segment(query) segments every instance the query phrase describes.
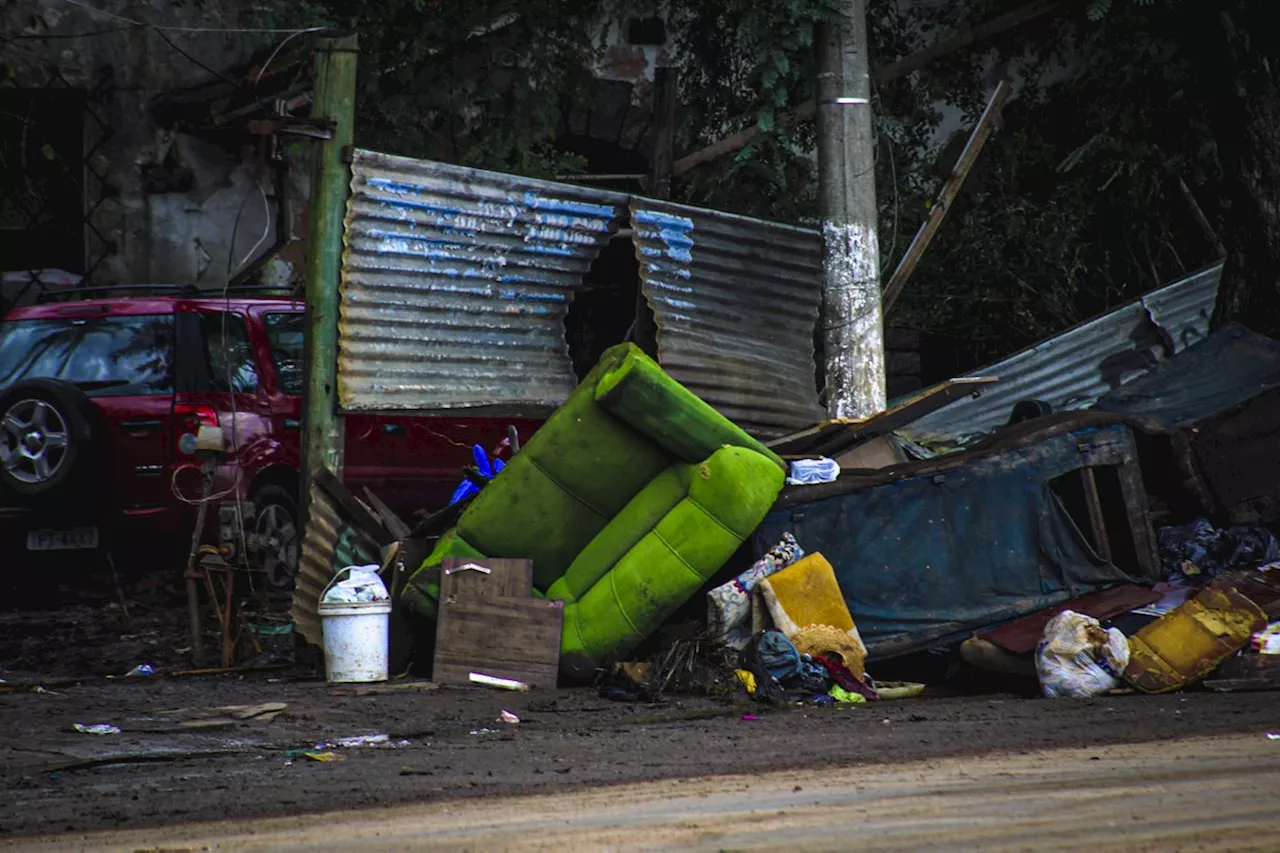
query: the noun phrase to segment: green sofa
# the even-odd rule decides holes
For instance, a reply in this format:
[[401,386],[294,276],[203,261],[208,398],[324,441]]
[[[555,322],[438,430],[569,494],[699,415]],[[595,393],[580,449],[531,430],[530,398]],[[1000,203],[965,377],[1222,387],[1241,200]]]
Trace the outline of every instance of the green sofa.
[[598,364],[495,479],[471,503],[404,588],[400,601],[412,614],[434,622],[439,590],[439,565],[445,557],[525,557],[533,560],[535,593],[566,601],[561,651],[561,673],[580,677],[631,652],[725,563],[760,523],[783,486],[786,466],[780,458],[675,381],[637,347],[627,343],[607,349]]

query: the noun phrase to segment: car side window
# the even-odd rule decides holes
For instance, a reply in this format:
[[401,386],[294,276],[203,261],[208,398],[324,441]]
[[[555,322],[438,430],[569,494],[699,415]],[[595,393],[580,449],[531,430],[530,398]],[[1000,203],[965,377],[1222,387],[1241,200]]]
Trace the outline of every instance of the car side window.
[[271,357],[276,369],[281,392],[286,395],[295,396],[303,394],[303,348],[305,315],[301,312],[266,313],[264,321]]
[[239,393],[255,393],[260,385],[253,349],[248,336],[244,315],[236,313],[217,312],[201,314],[208,372],[208,382],[210,390]]

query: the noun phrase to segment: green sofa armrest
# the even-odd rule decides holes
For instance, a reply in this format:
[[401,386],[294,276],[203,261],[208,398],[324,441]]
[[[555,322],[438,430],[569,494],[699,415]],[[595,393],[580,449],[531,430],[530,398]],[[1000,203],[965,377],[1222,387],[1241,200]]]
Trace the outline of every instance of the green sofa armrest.
[[[786,465],[780,457],[665,373],[659,365],[633,345],[624,345],[628,348],[618,364],[606,370],[596,386],[595,401],[615,417],[629,425],[682,461],[696,464],[708,458],[719,448],[726,445],[747,448],[767,458],[785,472]],[[615,347],[606,352],[611,355],[619,348]]]

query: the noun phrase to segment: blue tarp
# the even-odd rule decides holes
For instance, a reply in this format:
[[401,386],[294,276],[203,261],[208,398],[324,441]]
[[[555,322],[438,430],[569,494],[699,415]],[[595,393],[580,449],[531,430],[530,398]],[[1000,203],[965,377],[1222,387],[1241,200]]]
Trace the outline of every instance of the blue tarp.
[[962,455],[946,470],[921,462],[922,474],[795,504],[771,513],[757,531],[758,544],[776,542],[789,530],[807,552],[821,552],[834,568],[845,599],[872,658],[884,658],[963,640],[972,632],[1037,611],[1101,588],[1132,579],[1096,555],[1051,489],[1050,480],[1084,466],[1113,463],[1132,439],[1127,426],[1080,429],[1007,450]]

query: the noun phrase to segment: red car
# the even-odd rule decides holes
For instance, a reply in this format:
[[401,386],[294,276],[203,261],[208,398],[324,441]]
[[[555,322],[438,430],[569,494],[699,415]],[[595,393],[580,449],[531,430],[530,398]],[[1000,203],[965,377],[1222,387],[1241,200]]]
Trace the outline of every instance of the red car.
[[[215,481],[215,499],[253,501],[260,554],[275,586],[287,586],[295,569],[301,532],[298,518],[304,306],[300,301],[276,298],[128,297],[36,305],[13,310],[0,324],[0,552],[8,569],[25,553],[31,562],[52,553],[106,548],[109,554],[132,545],[189,542],[201,480],[194,459],[179,448],[179,438],[205,424],[221,425],[230,449]],[[365,486],[402,513],[445,506],[461,479],[461,468],[473,462],[472,445],[499,448],[512,421],[491,418],[347,416],[344,479],[359,495]],[[538,421],[514,421],[521,437],[533,432]]]

